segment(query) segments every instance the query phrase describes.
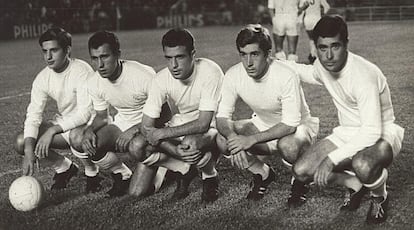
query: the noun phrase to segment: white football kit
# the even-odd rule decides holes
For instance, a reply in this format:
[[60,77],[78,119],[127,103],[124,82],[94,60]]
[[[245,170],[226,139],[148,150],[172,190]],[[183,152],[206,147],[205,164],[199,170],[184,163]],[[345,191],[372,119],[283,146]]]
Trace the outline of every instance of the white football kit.
[[272,19],[273,29],[273,33],[280,36],[298,36],[298,32],[299,30],[297,21],[298,15],[298,0],[268,0],[268,9],[274,9],[276,15]]
[[[309,109],[306,103],[299,79],[294,71],[288,66],[282,62],[275,60],[270,65],[268,71],[261,79],[257,80],[249,77],[245,69],[241,63],[236,64],[227,71],[224,79],[219,107],[217,117],[231,119],[235,108],[236,100],[240,98],[254,111],[251,121],[260,131],[264,131],[281,122],[289,126],[297,127],[295,135],[299,138],[305,138],[310,142],[314,142],[317,136],[319,125],[319,118],[311,117]],[[267,141],[270,151],[277,151],[277,140]]]
[[188,78],[184,80],[175,79],[167,68],[165,68],[158,73],[153,83],[146,103],[143,111],[146,115],[152,118],[159,118],[160,116],[162,106],[167,100],[172,112],[174,114],[168,124],[170,127],[182,125],[189,122],[198,119],[200,111],[216,111],[217,109],[222,81],[224,75],[220,67],[214,62],[208,59],[202,58],[195,59],[194,69],[192,75]]
[[385,77],[379,68],[375,65],[363,58],[348,51],[348,57],[347,62],[343,69],[334,75],[327,71],[317,59],[314,65],[293,64],[298,72],[301,80],[313,84],[317,84],[324,85],[332,97],[334,103],[338,111],[339,126],[333,129],[333,134],[327,137],[331,141],[338,147],[328,155],[334,164],[337,164],[343,160],[351,157],[360,151],[375,144],[381,137],[390,144],[393,150],[394,156],[398,154],[401,148],[404,133],[404,129],[398,125],[394,123],[395,119],[389,88]]
[[[305,10],[305,14],[303,20],[304,26],[307,31],[313,30],[314,27],[321,17],[321,5],[323,8],[324,14],[325,14],[329,11],[330,7],[326,0],[312,0],[314,1],[314,3],[309,5],[309,7]],[[303,0],[302,0],[301,4],[303,4]]]
[[112,82],[107,79],[101,77],[97,71],[93,75],[95,76],[88,81],[88,90],[93,102],[93,107],[96,111],[100,111],[108,109],[110,105],[116,109],[118,113],[115,116],[112,124],[116,125],[123,132],[135,125],[141,123],[142,117],[142,109],[148,96],[148,90],[155,75],[155,71],[150,67],[134,61],[126,60],[122,60],[122,73],[116,81]]
[[[91,101],[85,86],[89,75],[93,71],[89,64],[79,59],[69,59],[69,64],[63,72],[58,73],[48,67],[39,72],[32,84],[31,96],[31,100],[27,110],[26,119],[24,125],[24,138],[30,137],[38,139],[39,126],[42,122],[44,109],[47,101],[49,97],[56,101],[58,112],[51,122],[61,127],[63,131],[62,136],[69,145],[69,136],[70,130],[77,127],[85,124],[90,120],[92,112]],[[72,153],[81,158],[88,157],[71,148]]]

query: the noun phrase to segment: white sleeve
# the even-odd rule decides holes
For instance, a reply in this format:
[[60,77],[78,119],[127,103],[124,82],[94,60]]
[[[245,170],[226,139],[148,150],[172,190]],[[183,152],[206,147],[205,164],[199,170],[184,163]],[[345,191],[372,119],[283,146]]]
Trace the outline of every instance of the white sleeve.
[[224,78],[222,87],[221,92],[221,97],[218,108],[218,112],[216,116],[217,117],[227,118],[231,119],[235,108],[236,101],[238,97],[238,95],[236,91],[236,87],[233,83],[234,79],[232,79],[230,75],[226,74]]
[[46,90],[47,85],[44,85],[40,77],[37,77],[32,84],[31,97],[30,103],[27,109],[26,118],[24,125],[24,138],[28,137],[37,138],[39,130],[39,127],[42,121],[43,117],[43,112],[48,98],[47,89]]
[[324,14],[327,14],[330,9],[330,6],[328,2],[326,1],[328,0],[321,0],[321,4],[323,8]]
[[282,111],[282,118],[281,122],[289,126],[295,127],[299,126],[301,119],[301,104],[300,83],[296,77],[292,77],[284,84],[281,95]]
[[214,74],[214,76],[209,76],[208,79],[203,86],[199,105],[199,110],[202,111],[215,111],[217,110],[221,87],[222,84],[223,74],[221,70],[210,74]]
[[359,130],[357,134],[353,136],[351,140],[344,145],[337,149],[331,152],[328,156],[334,164],[338,164],[341,161],[354,155],[365,148],[374,145],[378,140],[381,136],[382,130],[381,110],[378,85],[373,84],[364,84],[364,86],[359,88],[356,92],[356,98],[358,106],[361,125]]
[[93,108],[93,109],[97,111],[101,111],[105,110],[109,108],[109,105],[104,98],[103,99],[99,89],[98,88],[98,82],[95,75],[94,75],[92,79],[88,80],[87,89],[89,95],[92,102]]
[[293,69],[298,75],[301,81],[311,84],[322,85],[322,81],[320,79],[315,66],[313,65],[299,64],[292,61],[286,61],[283,63],[285,63]]
[[268,8],[271,9],[275,9],[274,2],[274,0],[268,0]]
[[143,109],[143,113],[149,117],[154,118],[159,118],[161,113],[162,107],[162,106],[166,100],[167,92],[162,85],[157,79],[158,75],[152,82],[152,84],[150,84],[150,89],[148,93],[148,97]]
[[[87,123],[89,120],[91,116],[92,110],[92,104],[91,97],[89,96],[85,80],[80,80],[77,86],[76,102],[77,104],[75,113],[69,116],[63,117],[63,119],[59,120],[58,123],[60,125],[64,132],[68,130],[72,129]],[[86,79],[87,75],[86,77],[85,75],[80,78],[82,79]],[[86,75],[89,73],[85,73]]]

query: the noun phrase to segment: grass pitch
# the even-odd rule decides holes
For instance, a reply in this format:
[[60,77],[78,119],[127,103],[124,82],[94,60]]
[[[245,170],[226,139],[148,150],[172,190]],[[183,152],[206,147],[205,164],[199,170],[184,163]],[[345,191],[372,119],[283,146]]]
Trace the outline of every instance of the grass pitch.
[[[414,47],[412,41],[414,34],[413,22],[372,22],[350,23],[350,50],[365,57],[379,66],[387,77],[391,91],[397,123],[406,129],[402,150],[390,169],[388,186],[391,199],[389,218],[387,222],[375,227],[364,224],[368,203],[366,198],[359,210],[353,213],[339,213],[339,207],[342,201],[343,188],[333,186],[323,189],[312,187],[308,202],[301,208],[290,210],[286,207],[286,199],[289,193],[290,172],[281,165],[279,156],[274,156],[270,162],[277,172],[277,182],[270,185],[268,193],[262,201],[250,202],[245,199],[251,174],[232,168],[226,160],[221,161],[218,166],[220,177],[220,197],[214,204],[204,205],[200,203],[201,182],[198,178],[192,183],[190,196],[181,202],[170,201],[174,186],[168,186],[155,195],[140,200],[129,196],[113,199],[105,199],[102,193],[86,195],[83,192],[86,181],[83,176],[76,176],[64,191],[56,192],[47,191],[46,201],[40,209],[26,213],[14,210],[8,200],[8,189],[12,181],[20,175],[21,156],[16,155],[12,147],[15,134],[22,131],[26,108],[30,99],[28,94],[34,77],[44,66],[37,40],[9,41],[0,43],[0,113],[1,119],[0,152],[2,159],[0,163],[0,229],[185,229],[372,229],[412,229],[414,222],[414,201],[414,182],[412,178],[414,141],[413,133],[414,109],[414,81],[412,77],[414,58]],[[218,63],[225,70],[239,61],[235,45],[236,34],[241,27],[211,27],[191,29],[196,38],[197,56],[210,58]],[[166,30],[145,30],[119,32],[123,58],[136,60],[154,67],[157,71],[164,67],[164,60],[159,39]],[[327,92],[321,87],[304,85],[307,101],[314,116],[318,116],[321,121],[319,138],[326,137],[337,124],[336,111]],[[73,56],[89,61],[87,47],[88,35],[75,35],[73,41]],[[308,54],[308,40],[306,34],[302,32],[299,43],[298,50],[300,61],[305,62]],[[46,187],[50,187],[53,174],[51,168],[43,167],[36,175]],[[236,115],[240,118],[249,116],[250,110],[241,103]],[[52,114],[56,109],[54,105],[49,105],[46,109],[48,114]],[[105,181],[105,191],[110,187],[111,179]],[[131,162],[126,162],[132,167]]]

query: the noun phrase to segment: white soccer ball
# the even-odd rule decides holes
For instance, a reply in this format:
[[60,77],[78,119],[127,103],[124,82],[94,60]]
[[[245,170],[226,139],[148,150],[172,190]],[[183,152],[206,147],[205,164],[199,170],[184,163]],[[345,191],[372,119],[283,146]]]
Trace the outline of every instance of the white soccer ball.
[[13,181],[9,189],[9,199],[11,203],[14,208],[20,211],[30,211],[38,207],[42,200],[44,195],[44,190],[42,184],[35,178],[31,176],[22,176]]

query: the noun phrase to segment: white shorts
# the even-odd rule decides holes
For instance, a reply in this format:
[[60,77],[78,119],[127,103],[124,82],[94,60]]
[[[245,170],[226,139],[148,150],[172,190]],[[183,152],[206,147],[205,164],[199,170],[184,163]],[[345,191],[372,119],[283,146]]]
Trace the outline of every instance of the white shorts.
[[[400,151],[402,146],[402,143],[404,135],[404,129],[396,124],[393,123],[383,126],[383,132],[381,138],[391,145],[394,157],[396,157]],[[358,132],[358,128],[350,127],[346,127],[340,126],[333,129],[333,133],[326,138],[336,145],[338,148],[350,141],[353,136]]]
[[272,18],[273,28],[273,33],[279,36],[286,36],[284,35],[291,36],[298,36],[299,26],[297,20],[297,15],[295,14],[277,14]]
[[117,127],[123,132],[127,130],[133,126],[137,124],[135,123],[134,123],[117,118],[119,119],[114,118],[116,119],[112,120],[112,119],[109,120],[109,124],[113,125]]
[[[70,134],[71,130],[67,130],[66,132],[61,133],[61,135],[66,142],[67,142],[70,147],[72,154],[79,158],[83,159],[87,159],[89,157],[87,153],[79,152],[72,147],[70,143]],[[61,115],[57,114],[54,117],[54,119],[50,121],[52,124],[57,125],[59,120],[63,119],[62,118]],[[87,124],[88,125],[90,125],[93,121],[93,120],[96,115],[97,114],[93,114],[89,120]]]
[[[303,119],[300,124],[297,128],[294,137],[299,139],[302,140],[306,140],[310,143],[312,144],[316,142],[318,131],[319,133],[319,118],[315,117],[308,117],[310,118]],[[270,129],[269,125],[266,124],[260,119],[256,116],[253,116],[250,120],[258,129],[260,131],[264,131]],[[278,139],[277,139],[267,142],[266,143],[271,153],[273,153],[277,151],[277,149]]]
[[317,15],[308,15],[306,14],[303,20],[304,26],[307,31],[313,30],[313,29],[317,23],[320,19],[321,17]]

